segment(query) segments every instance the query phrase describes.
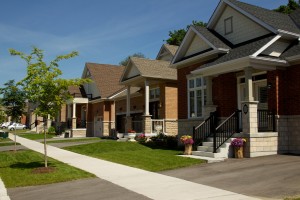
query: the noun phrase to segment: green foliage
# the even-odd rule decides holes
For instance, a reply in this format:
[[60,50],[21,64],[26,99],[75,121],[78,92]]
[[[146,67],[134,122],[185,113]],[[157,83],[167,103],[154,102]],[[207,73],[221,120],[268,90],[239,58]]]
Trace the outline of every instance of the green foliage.
[[56,130],[55,132],[55,127],[51,126],[48,128],[48,133],[51,134],[55,134]]
[[75,51],[65,55],[60,55],[58,56],[48,64],[44,60],[44,55],[42,50],[37,48],[38,47],[33,47],[31,54],[28,55],[10,48],[10,54],[14,56],[18,56],[26,62],[27,66],[27,75],[20,83],[24,88],[24,90],[29,101],[38,105],[35,111],[37,115],[45,117],[49,114],[51,116],[56,116],[56,113],[61,109],[61,105],[67,103],[65,102],[73,97],[68,93],[68,86],[78,86],[91,81],[88,79],[63,79],[58,77],[63,74],[59,67],[59,61],[66,60],[72,58],[78,55],[78,52]]
[[149,142],[145,143],[148,146],[157,147],[155,148],[160,148],[177,149],[178,147],[178,141],[177,137],[173,136],[169,136],[162,133],[161,133],[156,136],[151,137]]
[[[5,109],[5,114],[12,117],[12,121],[19,121],[19,120],[22,115],[24,111],[26,97],[24,92],[16,85],[14,80],[10,80],[3,85],[6,87],[0,88],[0,94],[4,95],[3,96],[1,100],[1,105],[6,108]],[[4,116],[2,112],[1,111],[1,118],[2,120]]]
[[[7,117],[7,116],[5,112],[6,111],[0,110],[0,111],[0,123],[5,122]],[[0,102],[2,102],[2,100],[0,100]],[[0,103],[0,104],[1,104],[1,103]]]
[[11,152],[12,151],[4,152],[0,152],[0,176],[4,183],[6,187],[10,188],[17,187],[26,186],[47,184],[68,181],[84,178],[95,177],[95,176],[89,173],[60,162],[53,159],[49,159],[49,166],[54,168],[54,171],[50,173],[33,173],[33,170],[39,167],[43,167],[43,158],[42,154],[27,150],[23,151]]
[[119,65],[127,66],[128,62],[129,62],[129,58],[131,57],[146,58],[144,54],[139,52],[137,53],[135,53],[129,56],[128,56],[123,60],[119,62]]
[[274,9],[274,11],[279,12],[286,14],[290,14],[291,13],[298,8],[300,8],[300,0],[297,1],[299,2],[297,2],[294,0],[289,0],[287,5],[282,5],[277,8],[278,9]]
[[208,24],[201,21],[197,21],[193,20],[192,22],[193,23],[189,25],[184,29],[180,29],[172,31],[169,31],[169,37],[166,41],[166,43],[171,45],[175,45],[179,46],[183,40],[190,26],[192,25],[205,27]]
[[181,151],[156,149],[150,148],[138,143],[130,142],[102,141],[104,142],[100,142],[91,144],[87,144],[69,147],[63,148],[77,153],[78,153],[114,162],[138,168],[150,171],[159,171],[173,169],[199,164],[204,162],[203,160],[187,158],[176,156],[183,152]]

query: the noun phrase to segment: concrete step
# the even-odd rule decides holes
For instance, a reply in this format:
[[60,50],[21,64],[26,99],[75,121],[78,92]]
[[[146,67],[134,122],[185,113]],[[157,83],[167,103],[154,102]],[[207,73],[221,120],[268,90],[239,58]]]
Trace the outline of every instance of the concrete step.
[[224,153],[214,153],[210,152],[198,151],[192,151],[192,155],[199,156],[214,158],[227,158],[226,154],[225,156]]
[[[213,137],[209,137],[208,139],[207,137],[207,142],[213,142]],[[232,139],[233,138],[229,138],[225,143],[231,143]],[[216,138],[217,140],[218,142],[218,137]]]
[[203,146],[209,147],[213,147],[213,142],[203,142],[202,145]]
[[121,142],[126,142],[130,139],[128,137],[126,138],[120,138],[116,141]]

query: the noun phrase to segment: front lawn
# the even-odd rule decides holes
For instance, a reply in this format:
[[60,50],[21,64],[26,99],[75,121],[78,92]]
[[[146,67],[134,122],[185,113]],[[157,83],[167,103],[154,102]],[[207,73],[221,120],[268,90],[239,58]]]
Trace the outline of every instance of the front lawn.
[[72,151],[78,153],[102,159],[109,161],[126,165],[154,172],[173,169],[178,168],[204,163],[205,161],[197,159],[187,158],[181,157],[176,155],[182,154],[182,151],[175,150],[153,149],[145,146],[138,143],[109,141],[103,141],[103,142],[66,147],[64,149]]
[[[67,139],[57,140],[47,141],[47,144],[52,143],[65,143],[74,142],[78,142],[93,141],[98,140],[98,141],[102,139],[99,138],[80,138],[76,139]],[[42,142],[43,144],[43,141]]]
[[0,175],[6,187],[11,188],[16,187],[38,185],[47,184],[67,181],[91,177],[95,177],[94,175],[89,173],[60,162],[50,158],[48,158],[48,166],[54,168],[54,171],[49,173],[38,173],[34,172],[34,169],[44,166],[44,158],[43,154],[36,153],[30,150],[21,150],[23,151],[11,152],[13,151],[4,152],[0,152]]
[[[31,133],[20,133],[22,134],[18,134],[18,136],[23,137],[27,139],[34,140],[44,139],[44,134],[42,133],[43,134]],[[55,135],[53,134],[46,134],[46,138],[49,139],[55,137]]]

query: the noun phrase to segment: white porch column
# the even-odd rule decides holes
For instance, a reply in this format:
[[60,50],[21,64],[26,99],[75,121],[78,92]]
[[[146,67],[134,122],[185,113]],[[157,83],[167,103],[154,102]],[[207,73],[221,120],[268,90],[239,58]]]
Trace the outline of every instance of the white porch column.
[[132,129],[132,119],[130,115],[130,93],[131,87],[129,86],[127,86],[127,93],[126,104],[127,102],[126,107],[126,115],[125,130],[126,128],[125,132],[129,132],[127,131]]
[[76,103],[73,102],[73,109],[72,124],[72,129],[76,129],[77,127],[76,111]]
[[127,106],[126,109],[127,107],[126,111],[126,115],[127,117],[130,116],[130,91],[131,87],[129,86],[127,86],[127,97],[126,101],[127,105],[126,103]]
[[215,112],[216,111],[216,107],[218,106],[214,105],[213,106],[212,93],[212,77],[210,76],[206,77],[205,76],[206,82],[206,105],[204,107],[204,118],[208,118],[209,117],[211,112]]
[[146,116],[150,115],[149,110],[149,92],[150,94],[149,88],[149,84],[148,80],[145,80],[145,114]]
[[244,71],[245,71],[245,85],[246,93],[246,97],[245,101],[252,101],[254,100],[253,95],[253,89],[252,74],[252,68],[250,67],[246,67]]

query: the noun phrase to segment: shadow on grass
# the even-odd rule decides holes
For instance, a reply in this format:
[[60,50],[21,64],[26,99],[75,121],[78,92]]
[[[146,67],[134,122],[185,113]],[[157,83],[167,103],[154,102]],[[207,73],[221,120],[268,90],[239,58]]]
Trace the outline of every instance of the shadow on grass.
[[[44,162],[31,162],[27,163],[20,162],[10,165],[10,168],[26,169],[32,169],[42,167],[44,167]],[[48,161],[48,166],[52,166],[51,165]]]

